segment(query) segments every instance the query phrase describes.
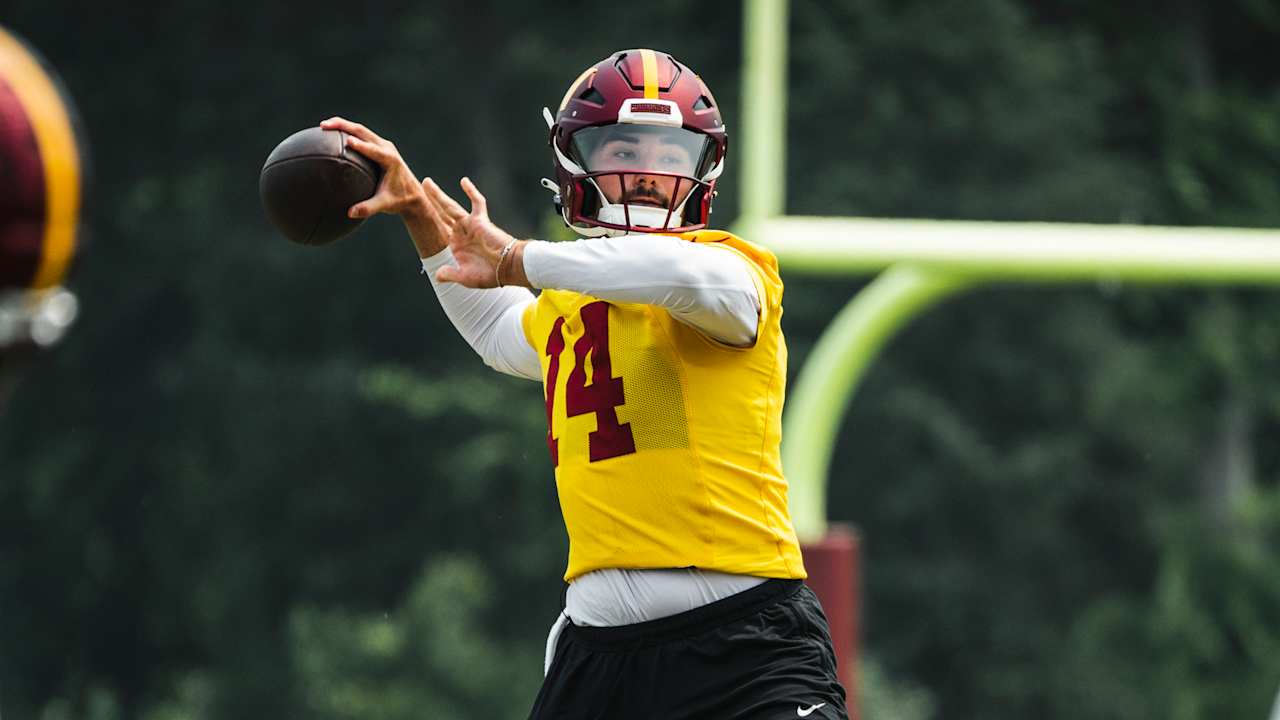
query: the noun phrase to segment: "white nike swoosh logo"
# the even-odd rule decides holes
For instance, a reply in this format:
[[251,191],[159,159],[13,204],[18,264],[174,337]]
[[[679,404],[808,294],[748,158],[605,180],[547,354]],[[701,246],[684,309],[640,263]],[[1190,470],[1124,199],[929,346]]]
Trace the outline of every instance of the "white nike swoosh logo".
[[808,716],[818,709],[824,707],[827,703],[820,703],[807,708],[798,707],[796,712],[799,717],[803,718]]

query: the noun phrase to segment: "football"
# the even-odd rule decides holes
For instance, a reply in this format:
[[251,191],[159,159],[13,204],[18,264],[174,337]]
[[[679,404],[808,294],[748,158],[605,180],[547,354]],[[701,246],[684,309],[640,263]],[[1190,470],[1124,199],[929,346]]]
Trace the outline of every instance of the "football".
[[380,180],[382,170],[376,163],[346,147],[346,132],[311,127],[293,134],[280,143],[268,156],[260,174],[259,191],[267,218],[287,239],[301,244],[318,245],[330,243],[350,233],[361,224],[363,220],[348,217],[348,208],[373,196]]

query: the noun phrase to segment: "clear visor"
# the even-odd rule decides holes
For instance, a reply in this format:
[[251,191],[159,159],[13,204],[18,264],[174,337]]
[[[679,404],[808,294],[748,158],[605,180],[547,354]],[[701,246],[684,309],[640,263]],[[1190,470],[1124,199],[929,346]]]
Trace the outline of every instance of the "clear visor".
[[618,171],[667,173],[700,179],[707,171],[714,156],[714,144],[708,135],[681,128],[630,124],[612,124],[584,128],[573,134],[572,144],[576,159],[588,173]]

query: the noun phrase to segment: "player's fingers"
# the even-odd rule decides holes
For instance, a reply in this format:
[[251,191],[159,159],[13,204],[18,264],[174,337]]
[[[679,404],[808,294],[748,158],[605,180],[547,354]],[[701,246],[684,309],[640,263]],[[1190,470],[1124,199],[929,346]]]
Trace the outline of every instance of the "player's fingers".
[[424,193],[426,197],[425,209],[431,222],[436,225],[441,227],[445,231],[449,231],[452,224],[448,219],[444,217],[433,201]]
[[440,190],[431,179],[428,177],[423,179],[421,184],[430,205],[435,213],[443,221],[451,224],[453,219],[447,208],[441,203],[438,195]]
[[373,197],[351,206],[348,211],[348,216],[354,219],[367,218],[384,211],[393,205],[393,199],[382,193],[378,193]]
[[486,288],[495,287],[494,280],[486,279],[492,276],[491,272],[485,272],[477,273],[474,268],[468,270],[457,266],[445,266],[436,271],[436,280],[440,282],[453,282],[471,288]]
[[431,178],[427,178],[424,186],[438,206],[452,221],[456,221],[468,216],[467,211],[455,200],[441,189]]
[[478,227],[479,217],[472,215],[468,215],[458,221],[453,228],[454,234],[461,239],[471,239],[478,236]]
[[319,125],[322,129],[329,130],[348,130],[355,123],[339,116],[335,116],[321,121]]
[[363,140],[351,135],[346,138],[346,146],[387,168],[399,160],[399,156],[392,150],[382,145]]
[[455,267],[450,265],[446,265],[437,270],[435,277],[438,282],[459,282],[459,270]]
[[472,215],[484,219],[488,219],[487,208],[487,202],[485,198],[474,184],[468,178],[464,177],[461,181],[462,188],[467,195],[471,202],[472,208]]
[[447,234],[451,234],[455,232],[457,225],[456,221],[447,216],[441,208],[428,196],[428,200],[427,204],[432,217],[439,227]]
[[370,142],[381,142],[382,138],[365,126],[359,123],[343,118],[339,116],[335,116],[320,123],[320,128],[328,130],[340,130],[363,140]]
[[427,177],[423,181],[422,185],[429,198],[441,214],[445,218],[452,224],[469,215],[462,207],[442,190],[431,178]]
[[356,127],[362,127],[357,123],[339,116],[335,116],[324,120],[320,124],[321,128],[327,130],[338,130],[352,134],[356,134]]

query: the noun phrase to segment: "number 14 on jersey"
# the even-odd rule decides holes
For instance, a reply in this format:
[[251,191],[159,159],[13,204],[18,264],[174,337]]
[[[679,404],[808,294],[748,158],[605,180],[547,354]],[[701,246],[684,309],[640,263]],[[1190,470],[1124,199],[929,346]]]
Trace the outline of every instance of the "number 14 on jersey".
[[[565,415],[570,418],[594,412],[596,419],[596,429],[588,434],[589,462],[595,462],[636,452],[630,423],[619,423],[616,408],[625,403],[623,377],[613,377],[609,349],[608,302],[599,301],[583,306],[579,312],[585,332],[573,345],[573,365],[567,378],[565,390]],[[565,318],[561,317],[555,321],[546,345],[549,362],[546,379],[547,443],[554,464],[559,465],[558,439],[554,435],[554,408],[561,356],[565,348],[564,328]],[[591,361],[592,373],[591,383],[587,382],[586,363],[589,352]]]

